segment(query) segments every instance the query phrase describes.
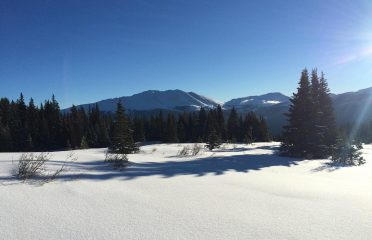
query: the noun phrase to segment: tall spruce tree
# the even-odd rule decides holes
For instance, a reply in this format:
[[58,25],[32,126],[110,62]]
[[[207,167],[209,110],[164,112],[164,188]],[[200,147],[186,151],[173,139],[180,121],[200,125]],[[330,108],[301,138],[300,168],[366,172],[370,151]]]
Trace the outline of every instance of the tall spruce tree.
[[178,142],[177,131],[176,125],[175,121],[176,122],[173,114],[168,114],[167,119],[166,137],[166,142],[170,143],[174,143]]
[[111,139],[111,145],[109,146],[109,150],[114,153],[123,154],[128,154],[136,152],[138,148],[134,142],[133,139],[132,131],[130,128],[128,119],[125,113],[124,107],[122,105],[120,101],[117,104],[117,109],[115,115],[115,120],[113,124],[113,129]]
[[288,125],[284,127],[285,131],[283,135],[283,141],[281,145],[281,153],[285,155],[297,157],[312,157],[312,133],[311,133],[314,122],[313,113],[313,105],[311,92],[311,88],[307,69],[304,69],[301,74],[301,77],[299,82],[299,86],[297,89],[297,93],[294,93],[292,98],[290,99],[291,103],[288,113],[286,115],[288,118]]
[[180,143],[181,141],[182,143],[187,141],[187,136],[188,134],[186,133],[187,125],[187,121],[188,117],[185,112],[180,116],[179,117],[177,123],[177,135]]
[[221,140],[219,136],[215,130],[216,129],[211,129],[208,135],[208,137],[206,143],[206,147],[210,150],[212,150],[216,148],[219,148],[221,144]]
[[328,84],[324,76],[323,71],[321,74],[320,83],[319,104],[319,108],[322,115],[319,122],[319,125],[322,126],[323,134],[322,138],[324,147],[323,150],[323,156],[329,156],[332,152],[333,147],[336,143],[337,133],[335,116],[334,112],[333,105],[330,95],[330,91],[328,87]]
[[224,114],[221,106],[219,104],[216,109],[216,130],[219,134],[221,138],[222,141],[226,139],[226,134],[225,123]]
[[133,120],[133,138],[135,142],[141,142],[145,141],[146,137],[145,136],[145,120],[137,117],[136,116]]
[[323,116],[321,109],[320,96],[321,92],[319,79],[316,68],[311,71],[311,89],[312,107],[311,118],[313,123],[309,132],[310,136],[309,137],[309,144],[311,145],[309,150],[312,154],[312,158],[320,158],[324,156],[325,149],[324,140],[324,129],[326,127],[321,125],[321,120]]
[[237,113],[234,107],[233,107],[230,112],[227,122],[227,137],[230,142],[237,142],[237,139],[239,135],[239,118]]
[[198,138],[199,138],[204,141],[205,140],[208,138],[208,134],[207,125],[208,115],[204,107],[200,108],[198,116]]
[[318,158],[322,158],[330,156],[336,138],[335,123],[333,109],[326,80],[323,73],[320,80],[318,77],[317,71],[313,69],[311,76],[311,84],[310,84],[307,71],[306,69],[302,72],[297,93],[294,93],[291,101],[291,105],[288,113],[286,114],[288,118],[288,125],[284,127],[285,131],[283,135],[283,141],[281,147],[282,154],[297,157]]

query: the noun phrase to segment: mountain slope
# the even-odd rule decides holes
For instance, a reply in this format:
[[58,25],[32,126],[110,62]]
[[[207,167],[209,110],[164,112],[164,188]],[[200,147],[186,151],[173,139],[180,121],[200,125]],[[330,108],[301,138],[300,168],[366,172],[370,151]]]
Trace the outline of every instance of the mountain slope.
[[[115,112],[117,101],[121,100],[128,111],[144,115],[151,115],[161,110],[165,112],[171,112],[194,111],[204,107],[211,108],[216,107],[219,103],[201,95],[191,92],[186,92],[179,90],[170,90],[162,91],[151,90],[125,97],[102,100],[97,103],[101,111],[110,112]],[[233,99],[224,103],[222,108],[228,112],[233,106],[242,114],[252,111],[264,117],[272,134],[277,135],[282,131],[282,126],[286,124],[286,119],[284,115],[288,110],[290,104],[289,97],[279,93],[270,93],[262,95],[245,97]],[[358,91],[331,95],[334,106],[337,122],[340,125],[350,122],[355,122],[357,121],[364,122],[372,119],[372,88],[366,88]],[[95,103],[77,106],[86,109],[93,107]],[[70,109],[66,109],[62,111],[67,111]]]
[[[286,125],[286,118],[284,114],[287,112],[290,104],[289,97],[286,96],[279,93],[271,93],[259,96],[254,96],[234,99],[225,103],[224,107],[227,109],[234,107],[241,113],[252,111],[264,117],[268,124],[270,130],[274,135],[279,134],[282,130],[282,126]],[[339,126],[348,123],[372,121],[372,87],[354,92],[350,92],[341,94],[333,94],[331,95],[337,122]]]
[[[135,94],[131,96],[127,96],[118,98],[108,99],[97,102],[98,105],[101,111],[110,112],[115,111],[117,102],[120,101],[122,102],[127,110],[134,111],[149,111],[159,109],[175,111],[190,111],[197,110],[201,107],[214,107],[218,104],[212,100],[192,92],[188,93],[180,90],[170,90],[162,91],[154,90],[150,90],[141,93]],[[80,105],[78,107],[82,107],[87,110],[89,107],[93,107],[96,103]]]
[[267,107],[275,105],[289,102],[289,97],[286,96],[280,93],[269,93],[263,95],[246,97],[233,99],[225,103],[224,106],[226,108],[230,108],[234,107],[238,109],[254,109],[262,107]]
[[349,92],[333,96],[332,98],[334,106],[336,117],[339,124],[344,124],[350,122],[364,122],[372,119],[372,86],[371,88],[363,89],[356,92]]

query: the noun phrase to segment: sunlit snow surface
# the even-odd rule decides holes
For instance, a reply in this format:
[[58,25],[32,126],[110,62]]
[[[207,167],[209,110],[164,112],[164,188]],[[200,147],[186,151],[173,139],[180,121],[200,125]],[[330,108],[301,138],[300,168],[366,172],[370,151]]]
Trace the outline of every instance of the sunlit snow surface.
[[[181,158],[176,156],[178,152],[184,145],[170,144],[149,145],[141,148],[141,153],[129,156],[131,164],[125,171],[115,171],[103,162],[105,149],[75,150],[78,160],[68,166],[68,170],[55,181],[41,185],[37,182],[21,183],[11,176],[12,169],[16,166],[19,153],[0,153],[0,239],[310,239],[372,239],[372,145],[367,145],[363,151],[368,164],[358,167],[330,168],[325,164],[328,160],[302,160],[279,157],[274,153],[278,143],[230,146],[212,152],[206,151],[196,157]],[[57,167],[69,152],[54,152],[50,168]]]

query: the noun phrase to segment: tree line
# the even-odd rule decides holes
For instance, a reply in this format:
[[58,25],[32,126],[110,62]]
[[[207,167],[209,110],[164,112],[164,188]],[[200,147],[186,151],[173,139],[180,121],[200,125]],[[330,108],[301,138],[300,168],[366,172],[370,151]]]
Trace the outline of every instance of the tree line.
[[[74,106],[67,112],[61,112],[59,105],[53,94],[51,99],[45,101],[37,107],[32,99],[26,104],[23,94],[15,102],[5,98],[0,98],[0,151],[45,151],[69,149],[107,147],[120,148],[122,141],[137,142],[151,141],[171,143],[186,142],[206,142],[213,131],[219,141],[239,142],[270,141],[270,136],[265,119],[257,116],[252,112],[242,116],[233,108],[226,114],[220,106],[213,109],[202,108],[198,111],[176,114],[160,112],[150,116],[137,116],[129,117],[126,113],[123,104],[119,102],[115,114],[100,112],[98,104],[86,110]],[[132,152],[128,149],[127,153]]]

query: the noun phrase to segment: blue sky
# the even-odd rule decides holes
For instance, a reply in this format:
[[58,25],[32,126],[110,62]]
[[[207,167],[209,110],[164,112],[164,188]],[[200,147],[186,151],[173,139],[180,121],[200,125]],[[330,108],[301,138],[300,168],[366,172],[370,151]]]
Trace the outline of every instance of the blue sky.
[[279,91],[289,95],[296,89],[300,72],[304,67],[311,68],[316,67],[326,73],[332,92],[338,93],[372,87],[372,2],[368,0],[320,0],[298,1],[266,0],[256,1],[186,0],[88,1],[66,0],[1,0],[0,8],[0,96],[16,99],[22,91],[27,98],[32,97],[39,102],[55,94],[62,107],[114,97],[134,94],[148,89],[179,89],[196,92],[223,101],[233,98]]

